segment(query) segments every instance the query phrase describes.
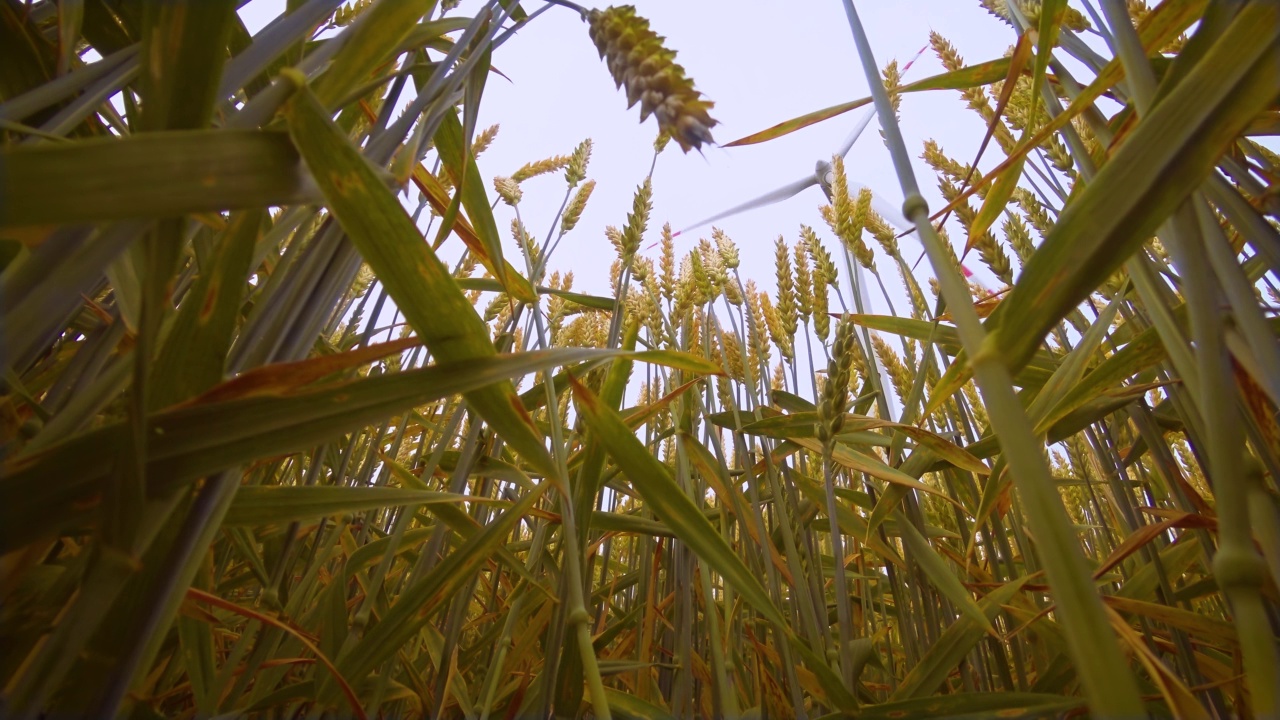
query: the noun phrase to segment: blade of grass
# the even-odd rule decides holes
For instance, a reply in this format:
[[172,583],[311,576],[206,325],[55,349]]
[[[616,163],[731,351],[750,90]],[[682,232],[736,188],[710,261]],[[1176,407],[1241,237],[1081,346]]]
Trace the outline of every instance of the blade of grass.
[[[403,207],[381,183],[370,165],[330,119],[297,73],[289,76],[300,85],[285,109],[291,132],[339,222],[396,301],[398,308],[435,356],[445,362],[487,358],[496,355],[487,327],[453,280],[451,274],[425,242]],[[512,448],[542,472],[555,477],[555,466],[539,432],[523,409],[511,383],[506,381],[468,392],[467,399]]]

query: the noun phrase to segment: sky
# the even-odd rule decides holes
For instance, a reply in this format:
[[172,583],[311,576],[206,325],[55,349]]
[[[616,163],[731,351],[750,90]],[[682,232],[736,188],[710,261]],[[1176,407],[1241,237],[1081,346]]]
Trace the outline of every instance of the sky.
[[[603,229],[625,224],[635,190],[649,171],[657,128],[654,117],[640,124],[638,106],[628,109],[625,94],[616,89],[577,12],[553,6],[493,53],[493,66],[503,74],[490,76],[481,104],[478,128],[500,123],[498,138],[478,161],[483,176],[509,175],[525,163],[568,152],[587,137],[594,145],[588,176],[598,183],[580,223],[553,255],[549,268],[574,271],[576,291],[609,294],[608,269],[615,256]],[[700,92],[714,102],[715,140],[725,143],[804,113],[868,95],[867,84],[840,1],[799,0],[789,3],[759,0],[637,0],[636,9],[666,41]],[[644,244],[656,241],[664,221],[677,230],[813,172],[814,162],[831,156],[863,111],[858,110],[761,145],[736,148],[707,147],[684,155],[673,142],[658,160],[653,180],[653,210]],[[937,31],[951,41],[970,64],[1000,57],[1015,39],[1012,29],[987,13],[975,0],[865,0],[857,4],[880,67],[897,58],[901,66],[927,45],[930,31]],[[957,91],[938,91],[903,96],[900,115],[903,134],[931,208],[943,206],[929,169],[918,157],[926,139],[933,138],[953,157],[969,163],[985,130],[977,115],[965,108]],[[817,211],[826,202],[819,188],[810,188],[791,200],[716,222],[742,249],[741,275],[773,289],[773,242],[780,234],[793,244],[803,223],[815,228],[833,253],[839,246]],[[889,157],[873,121],[846,160],[850,178],[864,184],[896,208],[903,198]],[[561,173],[526,181],[520,212],[530,232],[544,238],[565,193]],[[254,0],[240,11],[252,33],[278,13],[282,0]],[[911,69],[907,82],[944,71],[930,50]],[[689,249],[710,227],[678,238],[677,251]],[[496,210],[499,228],[506,232],[512,214],[504,204]],[[904,240],[905,254],[919,254],[918,243]],[[506,236],[505,245],[519,268],[514,243]],[[464,13],[476,3],[468,0],[456,12]],[[542,3],[525,2],[531,12]]]

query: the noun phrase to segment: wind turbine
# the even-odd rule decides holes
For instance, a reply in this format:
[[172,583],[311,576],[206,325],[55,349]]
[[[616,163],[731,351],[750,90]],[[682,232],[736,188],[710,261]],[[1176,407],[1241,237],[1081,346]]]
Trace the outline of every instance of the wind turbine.
[[[672,238],[721,220],[751,210],[785,201],[815,185],[819,186],[831,203],[834,174],[831,162],[819,158],[812,174],[702,220],[673,233]],[[871,207],[874,212],[899,231],[901,237],[915,234],[914,225],[907,220],[898,207],[884,201],[882,197],[872,191]],[[862,133],[876,114],[875,107],[868,107],[839,148],[838,153],[842,159],[846,157]],[[846,258],[857,278],[858,293],[853,296],[859,300],[859,312],[865,312],[865,306],[869,305],[860,265],[849,258],[846,250]],[[866,186],[852,179],[846,179],[851,194],[856,195]],[[901,69],[904,76],[914,63],[926,50],[926,45]],[[961,269],[967,279],[973,278],[973,273],[962,262]]]
[[[834,172],[831,162],[820,158],[815,165],[813,173],[739,205],[735,206],[673,233],[673,237],[747,211],[787,200],[815,185],[821,188],[831,203]],[[847,271],[841,284],[847,284],[859,313],[866,313],[871,305],[862,266],[853,259],[841,242]],[[897,208],[885,202],[872,191],[872,210],[905,235],[914,233],[914,227]],[[845,158],[876,114],[875,107],[868,107],[838,149],[838,156]],[[863,338],[871,363],[876,370],[881,388],[891,387],[885,370],[870,351],[870,339],[867,329],[862,328]],[[898,405],[890,395],[881,391],[882,411],[888,411],[890,405]],[[858,194],[865,186],[851,179],[846,181],[851,193]],[[922,48],[903,69],[904,74],[927,48]]]
[[[829,203],[833,202],[832,189],[834,181],[834,171],[830,161],[820,158],[816,163],[812,174],[703,220],[674,234],[673,237],[734,215],[754,209],[784,201],[815,185],[821,188]],[[845,248],[846,268],[854,275],[844,274],[851,287],[847,288],[855,300],[858,312],[865,313],[871,304],[862,267],[850,257]],[[881,200],[876,194],[872,192],[872,209],[901,232],[913,227],[899,211]],[[875,107],[868,107],[838,149],[838,156],[845,158],[876,114]],[[853,180],[847,180],[850,192],[856,196],[865,186]]]
[[[813,173],[781,187],[695,223],[673,234],[674,237],[740,213],[781,202],[797,195],[812,186],[819,186],[830,201],[834,175],[831,163],[821,158],[816,163]],[[872,209],[901,232],[912,227],[901,212],[884,202],[873,192],[872,199]],[[866,127],[875,116],[875,107],[870,107],[863,115],[841,145],[837,154],[842,158],[846,157]],[[850,179],[849,184],[851,192],[856,193],[866,186]]]
[[[820,187],[831,202],[831,189],[834,179],[831,163],[824,159],[819,159],[812,174],[687,227],[673,234],[673,237],[734,215],[750,210],[784,201],[815,185]],[[884,202],[873,192],[872,197],[872,209],[886,221],[902,232],[914,228],[898,209]],[[876,113],[875,108],[869,106],[839,148],[838,155],[844,159]],[[929,47],[924,45],[900,71],[904,77],[914,63]],[[856,195],[866,186],[852,180],[848,180],[849,189]]]
[[[820,158],[815,165],[813,173],[781,187],[695,223],[673,234],[674,237],[741,213],[787,200],[813,186],[820,187],[830,203],[832,199],[832,186],[834,182],[834,172],[831,162]],[[848,271],[843,274],[842,284],[849,283],[844,289],[850,291],[858,312],[865,313],[871,305],[862,268],[842,246]],[[914,231],[914,227],[899,211],[872,192],[872,209],[886,221],[901,232]],[[876,114],[875,107],[869,107],[860,118],[838,149],[838,156],[845,158]],[[849,191],[855,195],[867,186],[852,180],[848,180]]]

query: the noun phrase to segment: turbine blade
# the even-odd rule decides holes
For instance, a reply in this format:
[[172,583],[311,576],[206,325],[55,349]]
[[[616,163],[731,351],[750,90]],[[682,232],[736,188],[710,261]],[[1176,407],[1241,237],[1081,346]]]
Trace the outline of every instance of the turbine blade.
[[[847,156],[851,149],[876,113],[875,106],[870,106],[866,111],[839,149],[839,155],[843,158]],[[926,45],[920,49],[912,59],[903,67],[901,71],[904,76],[914,63],[924,53],[928,46]]]
[[842,144],[839,149],[838,153],[842,158],[846,156],[870,122],[876,116],[876,111],[874,107],[869,107]]
[[691,225],[673,234],[675,236],[698,228],[745,211],[780,202],[796,195],[810,186],[818,184],[817,179],[812,176],[808,176],[729,209]]

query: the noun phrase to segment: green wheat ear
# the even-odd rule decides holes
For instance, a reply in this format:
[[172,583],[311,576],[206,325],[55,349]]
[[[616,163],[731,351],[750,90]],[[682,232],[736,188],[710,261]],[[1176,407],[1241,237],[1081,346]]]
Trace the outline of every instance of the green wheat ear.
[[634,6],[618,6],[600,10],[591,10],[585,16],[589,26],[589,33],[618,87],[626,87],[629,108],[640,102],[642,122],[651,114],[656,115],[661,130],[677,142],[685,152],[714,142],[709,129],[718,123],[707,112],[714,104],[693,88],[693,81],[685,75],[684,68],[674,61],[676,53],[663,45],[664,38],[649,28],[649,21],[636,15]]

